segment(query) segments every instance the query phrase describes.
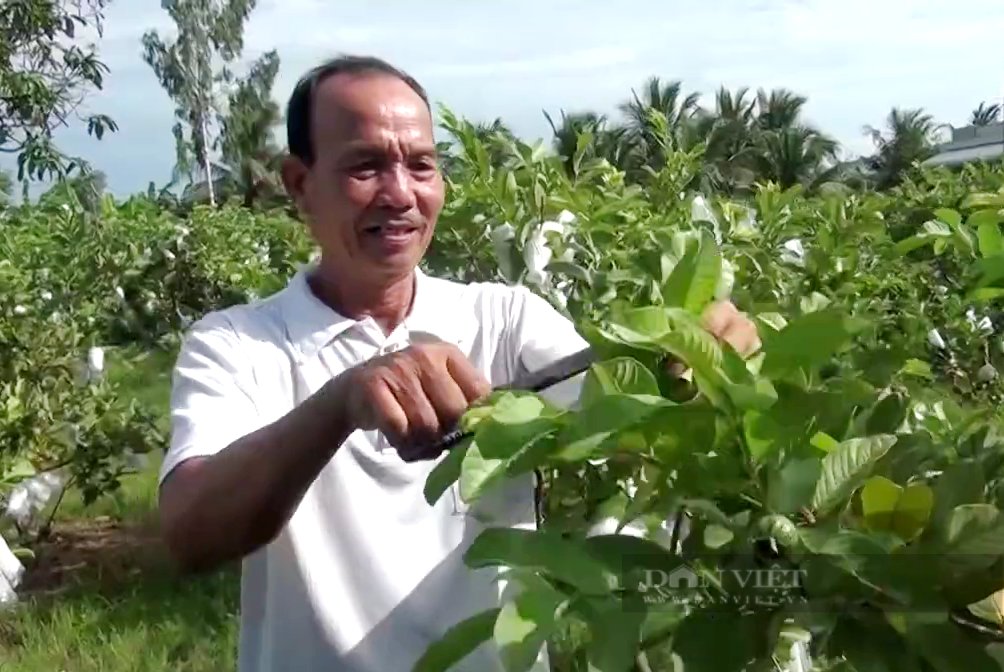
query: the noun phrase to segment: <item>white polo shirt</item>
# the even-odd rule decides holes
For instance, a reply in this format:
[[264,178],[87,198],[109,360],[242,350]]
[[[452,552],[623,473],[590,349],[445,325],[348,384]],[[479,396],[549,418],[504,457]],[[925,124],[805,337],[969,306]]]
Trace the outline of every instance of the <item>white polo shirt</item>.
[[[455,487],[430,507],[422,492],[433,463],[404,463],[377,432],[356,432],[342,445],[311,486],[287,525],[272,543],[243,560],[239,672],[409,672],[420,655],[454,623],[500,603],[500,586],[496,570],[470,570],[462,564],[463,551],[485,526],[469,514]],[[494,386],[511,381],[520,369],[535,369],[587,345],[570,322],[544,300],[524,288],[492,284],[462,284],[429,277],[418,270],[413,310],[403,325],[388,337],[372,319],[354,321],[338,314],[319,301],[308,288],[305,268],[281,291],[260,301],[211,313],[192,326],[179,355],[173,379],[170,447],[162,466],[160,480],[185,459],[213,454],[241,437],[281,417],[340,372],[377,355],[405,347],[423,332],[456,344]],[[493,494],[483,505],[501,525],[535,527],[532,476]],[[503,670],[491,641],[455,669],[472,672]],[[570,404],[578,397],[579,379],[551,389],[546,395],[557,403]],[[544,652],[534,672],[547,670]]]

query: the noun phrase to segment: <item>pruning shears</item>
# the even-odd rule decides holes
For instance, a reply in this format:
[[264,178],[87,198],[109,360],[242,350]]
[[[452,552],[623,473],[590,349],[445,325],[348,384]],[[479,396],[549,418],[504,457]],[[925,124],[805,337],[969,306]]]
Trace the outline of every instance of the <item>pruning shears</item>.
[[[596,360],[596,353],[590,346],[579,351],[561,358],[536,371],[524,373],[511,383],[495,387],[492,391],[525,391],[537,393],[570,379],[587,371]],[[430,454],[439,454],[452,448],[465,439],[474,434],[470,431],[453,430],[443,436],[436,444]],[[676,378],[687,378],[684,371],[676,371],[674,367],[668,366],[673,360],[666,358],[667,372]]]
[[[502,391],[506,390],[519,391],[540,392],[560,383],[568,380],[588,370],[595,361],[596,356],[594,350],[590,346],[579,351],[561,358],[536,371],[524,373],[511,383],[496,387],[493,391]],[[474,433],[469,431],[453,430],[445,435],[437,442],[436,447],[441,452],[449,450]]]

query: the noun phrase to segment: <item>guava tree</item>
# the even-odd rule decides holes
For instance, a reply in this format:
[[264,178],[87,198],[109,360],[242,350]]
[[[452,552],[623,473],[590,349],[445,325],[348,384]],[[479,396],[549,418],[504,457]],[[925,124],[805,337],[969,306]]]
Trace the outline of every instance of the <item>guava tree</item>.
[[100,139],[106,131],[115,131],[118,127],[109,116],[98,113],[83,114],[81,105],[88,95],[102,88],[108,69],[99,58],[97,48],[88,38],[99,37],[102,33],[104,12],[109,0],[19,0],[4,3],[0,15],[0,153],[16,157],[18,180],[64,176],[80,159],[69,157],[56,146],[53,136],[57,131],[76,122],[84,123],[88,133]]
[[[973,391],[998,389],[977,371],[988,335],[972,311],[964,277],[948,292],[930,260],[913,259],[888,235],[881,196],[833,194],[813,199],[766,184],[747,204],[700,198],[686,191],[697,157],[671,151],[644,191],[626,184],[622,174],[578,145],[571,180],[561,158],[516,142],[504,171],[494,169],[465,125],[447,116],[445,126],[459,138],[443,238],[431,263],[457,277],[490,278],[529,285],[574,319],[601,358],[585,378],[580,408],[556,408],[534,393],[501,392],[468,413],[463,423],[474,435],[448,453],[427,482],[426,497],[433,503],[454,483],[471,506],[513,477],[536,471],[543,485],[540,529],[531,531],[494,527],[490,519],[464,556],[470,568],[497,568],[520,590],[501,606],[459,624],[428,650],[417,670],[445,670],[490,638],[500,646],[507,670],[526,670],[543,645],[560,633],[584,632],[584,646],[575,653],[574,670],[663,670],[721,670],[797,669],[792,643],[808,644],[815,669],[997,670],[1004,543],[1000,503],[1003,445],[993,409],[979,396],[958,394],[960,379]],[[702,330],[699,319],[710,302],[730,295],[756,317],[764,344],[761,353],[747,362]],[[977,288],[999,285],[999,259],[977,263]],[[689,386],[666,369],[669,360],[681,360],[691,371]],[[962,232],[937,239],[974,242]],[[933,343],[934,324],[948,343]],[[993,247],[988,224],[981,236]]]
[[[458,625],[430,649],[416,669],[445,670],[490,637],[500,645],[508,670],[526,670],[548,637],[569,621],[584,624],[589,634],[588,669],[633,671],[647,648],[666,645],[685,671],[772,670],[796,640],[811,637],[813,658],[824,669],[998,670],[997,649],[972,611],[1004,585],[1004,520],[998,507],[1004,443],[984,419],[924,393],[911,364],[878,380],[855,371],[822,372],[869,324],[864,318],[825,308],[787,316],[762,316],[763,351],[749,362],[702,330],[699,320],[719,281],[721,258],[712,236],[691,236],[681,259],[662,279],[662,300],[623,308],[581,327],[602,360],[586,374],[579,410],[556,409],[535,393],[499,392],[464,418],[473,436],[451,451],[429,478],[425,495],[433,503],[455,481],[465,501],[475,502],[505,480],[537,469],[590,468],[614,481],[629,472],[636,488],[614,491],[605,503],[623,525],[640,519],[652,529],[682,511],[688,520],[669,544],[622,534],[586,535],[587,528],[523,530],[486,526],[464,555],[470,568],[496,567],[522,588],[510,602]],[[692,369],[696,395],[680,400],[662,363],[669,357],[681,360]]]

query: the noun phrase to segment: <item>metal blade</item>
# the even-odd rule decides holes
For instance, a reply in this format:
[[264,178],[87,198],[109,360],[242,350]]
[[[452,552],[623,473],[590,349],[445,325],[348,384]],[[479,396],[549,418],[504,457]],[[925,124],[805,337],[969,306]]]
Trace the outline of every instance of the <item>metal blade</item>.
[[580,351],[555,361],[539,370],[525,373],[512,383],[498,387],[497,390],[506,390],[539,392],[567,380],[589,369],[595,359],[595,353],[588,347]]

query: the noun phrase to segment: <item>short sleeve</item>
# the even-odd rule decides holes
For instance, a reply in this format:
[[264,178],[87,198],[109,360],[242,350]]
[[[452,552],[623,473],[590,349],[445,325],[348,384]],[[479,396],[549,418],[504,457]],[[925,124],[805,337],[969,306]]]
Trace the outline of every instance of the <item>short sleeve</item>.
[[219,314],[210,314],[192,326],[183,341],[172,376],[170,423],[170,445],[161,466],[159,479],[161,484],[173,469],[188,459],[213,455],[236,440],[260,427],[258,408],[254,402],[253,372],[250,361],[229,321]]
[[[546,300],[523,286],[516,290],[509,329],[508,342],[514,357],[517,371],[536,371],[559,359],[583,350],[590,344],[577,332],[573,322],[563,315]],[[555,404],[569,409],[577,403],[581,390],[584,373],[571,379],[540,392],[541,396]]]

